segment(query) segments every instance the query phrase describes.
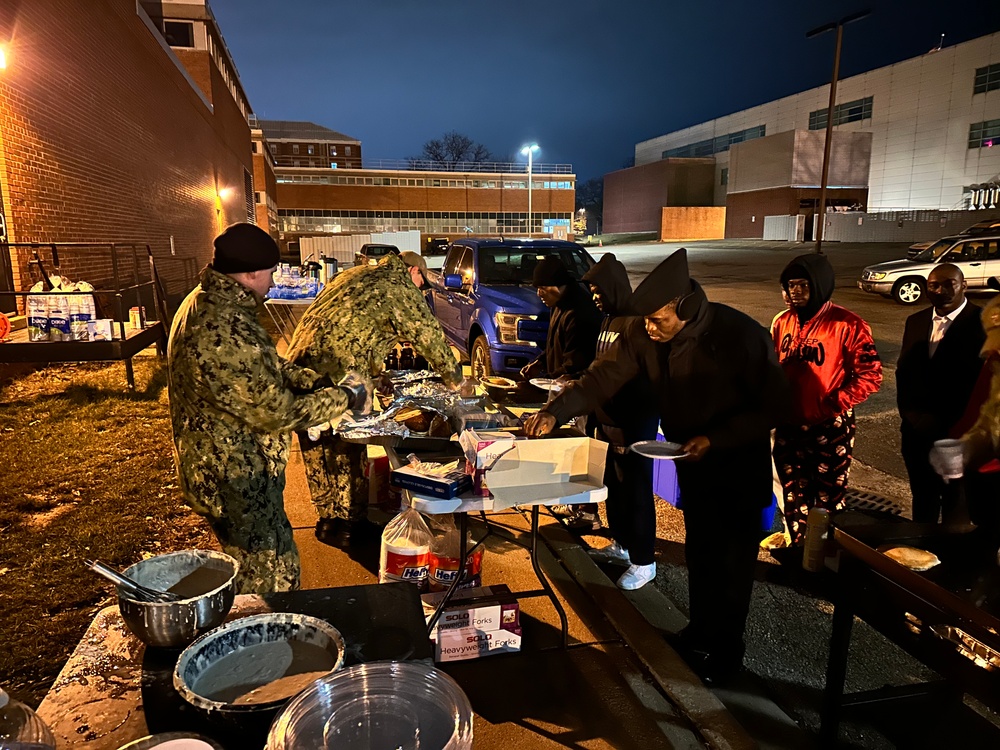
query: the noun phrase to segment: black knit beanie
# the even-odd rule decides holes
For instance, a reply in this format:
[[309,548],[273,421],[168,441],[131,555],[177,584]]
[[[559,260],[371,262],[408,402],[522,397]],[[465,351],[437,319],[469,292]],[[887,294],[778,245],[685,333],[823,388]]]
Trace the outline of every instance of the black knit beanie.
[[212,264],[213,269],[224,274],[255,271],[274,268],[280,261],[280,252],[277,244],[269,234],[255,225],[247,223],[238,223],[230,226],[214,239],[214,254]]

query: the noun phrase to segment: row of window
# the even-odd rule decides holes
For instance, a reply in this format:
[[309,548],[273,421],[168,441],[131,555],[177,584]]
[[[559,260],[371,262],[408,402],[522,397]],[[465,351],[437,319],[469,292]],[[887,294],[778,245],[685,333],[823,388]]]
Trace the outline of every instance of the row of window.
[[[460,234],[468,232],[489,235],[529,231],[527,212],[418,212],[307,210],[282,209],[278,211],[281,230],[288,232],[357,232],[417,230],[429,233],[447,233]],[[544,232],[551,233],[553,225],[568,226],[572,215],[568,213],[533,213],[530,231],[534,233]]]
[[983,93],[993,90],[1000,89],[1000,64],[992,64],[975,70],[974,89],[974,94]]
[[[834,112],[833,125],[837,126],[846,123],[872,119],[873,96],[860,99],[835,105]],[[809,117],[809,130],[826,130],[828,118],[828,107],[810,112]]]
[[[338,156],[338,145],[332,144],[327,147],[322,144],[306,144],[306,155]],[[294,155],[299,155],[301,150],[300,144],[291,144],[291,153]],[[352,156],[352,145],[344,145],[343,150],[343,156]],[[270,142],[269,147],[272,155],[278,155],[279,152],[278,145]]]
[[969,149],[978,148],[989,148],[995,145],[1000,145],[1000,120],[989,120],[971,124],[970,128],[968,146]]
[[[281,217],[330,218],[408,219],[418,220],[427,219],[453,219],[457,222],[479,220],[523,220],[527,218],[527,212],[454,212],[408,211],[353,210],[335,209],[280,209],[279,213]],[[571,215],[567,213],[532,212],[533,217],[537,220],[563,219]]]
[[[279,174],[275,176],[279,183],[299,183],[318,184],[417,187],[471,188],[484,189],[527,189],[527,180],[496,180],[429,178],[402,178],[375,176],[321,175],[299,174]],[[574,188],[574,182],[566,180],[556,181],[532,180],[532,188],[536,190],[564,189],[569,190]]]
[[725,152],[734,144],[762,137],[766,134],[766,125],[760,125],[713,138],[700,141],[687,145],[666,150],[662,152],[661,158],[680,157],[705,157],[712,156],[718,153]]

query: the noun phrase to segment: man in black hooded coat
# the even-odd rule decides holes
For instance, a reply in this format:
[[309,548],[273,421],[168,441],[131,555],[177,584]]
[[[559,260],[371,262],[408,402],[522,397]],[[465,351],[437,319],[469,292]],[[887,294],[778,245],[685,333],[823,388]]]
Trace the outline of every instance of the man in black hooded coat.
[[600,316],[591,298],[558,257],[548,256],[541,260],[534,269],[532,283],[536,287],[538,296],[551,311],[544,353],[520,370],[525,380],[543,375],[550,378],[572,377],[586,369],[594,359]]
[[686,253],[683,248],[666,259],[637,287],[630,304],[641,318],[632,318],[614,344],[578,381],[526,422],[528,435],[543,435],[575,415],[588,413],[607,401],[640,374],[646,374],[656,394],[649,408],[658,412],[665,440],[680,444],[687,457],[677,462],[677,469],[686,531],[685,552],[689,576],[690,622],[678,639],[702,675],[722,677],[740,668],[745,648],[743,637],[752,591],[762,509],[771,503],[770,429],[786,415],[789,389],[766,330],[748,316],[728,306],[709,302],[699,284],[688,276]]
[[[655,558],[656,520],[653,493],[653,461],[628,450],[629,445],[639,441],[656,439],[658,415],[650,406],[654,400],[649,380],[642,374],[595,411],[593,420],[595,437],[609,443],[604,481],[608,489],[606,509],[614,544],[591,552],[596,559],[627,563],[629,567],[617,581],[618,587],[629,590],[638,589],[653,579],[656,572]],[[631,312],[628,305],[632,292],[625,267],[613,254],[607,253],[583,277],[590,287],[595,303],[604,316],[597,341],[597,358],[610,349],[629,324]],[[586,511],[590,506],[580,506]]]

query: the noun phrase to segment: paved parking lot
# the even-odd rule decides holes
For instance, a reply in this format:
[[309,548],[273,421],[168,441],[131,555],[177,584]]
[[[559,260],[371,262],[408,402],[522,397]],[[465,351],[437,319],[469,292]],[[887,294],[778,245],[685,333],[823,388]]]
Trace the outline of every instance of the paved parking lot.
[[[747,631],[747,681],[735,690],[716,692],[742,722],[741,701],[754,705],[753,694],[771,697],[804,728],[817,730],[819,698],[824,683],[832,609],[824,590],[830,581],[781,565],[767,552],[760,552],[756,584]],[[829,243],[825,249],[838,275],[834,301],[858,313],[871,325],[885,369],[882,390],[858,409],[858,435],[851,487],[882,494],[909,510],[909,491],[899,449],[899,420],[896,412],[894,372],[906,317],[917,310],[859,290],[855,284],[864,266],[905,256],[906,245]],[[737,307],[766,326],[783,307],[778,281],[781,270],[795,256],[813,250],[809,245],[736,241],[636,245],[591,249],[595,256],[612,251],[626,264],[634,287],[653,267],[678,247],[687,246],[692,276],[701,282],[711,300]],[[929,671],[863,623],[856,624],[847,690],[866,690],[889,684],[903,684],[929,679]],[[665,503],[658,503],[657,591],[683,612],[687,612],[687,575],[683,557],[683,515]],[[846,747],[871,748],[914,747],[913,738],[930,731],[916,715],[893,721],[844,723],[842,737]],[[980,747],[966,732],[976,733],[972,720],[967,716],[954,718],[955,746]],[[772,735],[773,747],[791,747]],[[770,735],[764,726],[755,737]],[[612,578],[621,571],[608,570]],[[604,543],[591,537],[595,546]]]

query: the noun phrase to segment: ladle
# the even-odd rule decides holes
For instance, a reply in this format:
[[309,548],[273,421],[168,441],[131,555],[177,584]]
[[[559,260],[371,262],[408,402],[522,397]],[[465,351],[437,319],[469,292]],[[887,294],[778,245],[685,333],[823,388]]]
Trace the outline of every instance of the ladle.
[[89,561],[84,561],[90,570],[112,582],[130,597],[136,600],[146,602],[159,602],[164,603],[180,601],[182,597],[175,593],[150,589],[123,575],[100,561]]

